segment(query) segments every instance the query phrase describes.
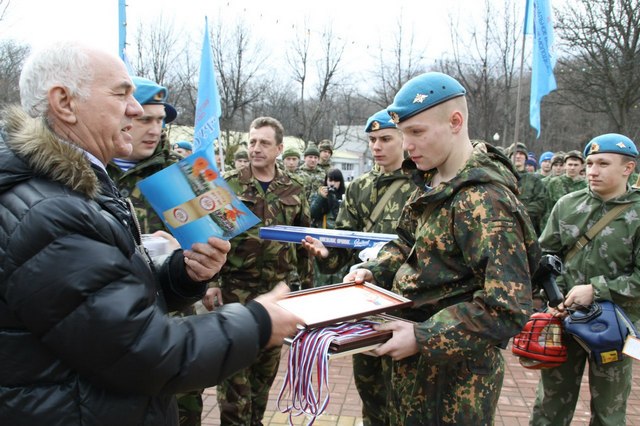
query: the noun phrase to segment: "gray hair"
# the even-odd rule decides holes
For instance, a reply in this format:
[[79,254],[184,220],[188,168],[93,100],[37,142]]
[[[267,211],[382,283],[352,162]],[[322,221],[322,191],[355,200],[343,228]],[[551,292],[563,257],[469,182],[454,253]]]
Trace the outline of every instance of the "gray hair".
[[30,55],[23,67],[20,77],[19,83],[21,103],[24,110],[32,117],[46,117],[48,110],[48,93],[51,88],[57,86],[65,87],[71,95],[85,100],[89,95],[88,90],[89,84],[92,80],[93,76],[87,47],[76,42],[61,42],[37,51]]

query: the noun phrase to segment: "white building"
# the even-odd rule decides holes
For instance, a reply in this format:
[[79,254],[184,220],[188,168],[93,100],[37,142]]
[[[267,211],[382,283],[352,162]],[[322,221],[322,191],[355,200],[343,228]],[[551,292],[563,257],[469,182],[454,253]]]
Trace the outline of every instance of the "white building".
[[368,139],[363,126],[346,125],[335,125],[333,131],[333,143],[335,148],[331,159],[332,166],[341,170],[346,181],[350,181],[355,178],[368,171],[373,167],[373,160],[368,147]]

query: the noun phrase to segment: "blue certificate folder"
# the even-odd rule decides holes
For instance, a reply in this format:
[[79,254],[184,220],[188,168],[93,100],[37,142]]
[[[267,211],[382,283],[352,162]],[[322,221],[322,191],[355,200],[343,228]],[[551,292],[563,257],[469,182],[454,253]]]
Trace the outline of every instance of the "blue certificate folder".
[[302,227],[278,225],[277,226],[261,227],[259,230],[259,237],[264,239],[287,242],[298,243],[308,235],[319,240],[327,247],[334,247],[358,249],[362,249],[373,246],[378,243],[385,243],[398,237],[393,234],[369,233],[340,230]]
[[199,242],[204,243],[212,236],[228,240],[254,226],[261,221],[238,198],[221,176],[215,165],[214,157],[206,150],[201,150],[139,182],[138,187],[167,227],[183,248],[190,249],[193,243]]

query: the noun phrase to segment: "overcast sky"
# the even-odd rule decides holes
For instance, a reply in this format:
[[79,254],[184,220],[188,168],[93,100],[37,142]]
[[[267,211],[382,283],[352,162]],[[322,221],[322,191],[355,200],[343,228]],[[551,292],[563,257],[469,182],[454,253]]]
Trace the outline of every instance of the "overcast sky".
[[[164,18],[174,20],[175,27],[183,30],[197,40],[201,40],[205,14],[212,23],[218,16],[226,22],[232,23],[243,18],[251,27],[252,34],[264,39],[273,52],[284,51],[298,28],[303,27],[306,19],[312,30],[320,33],[330,22],[334,33],[347,43],[348,52],[372,53],[373,57],[382,37],[387,37],[396,27],[396,21],[401,17],[407,29],[414,31],[416,41],[425,51],[429,60],[434,60],[450,49],[449,16],[460,16],[463,21],[481,17],[483,1],[479,0],[450,0],[446,1],[400,0],[394,2],[387,0],[354,1],[345,0],[127,0],[128,41],[132,42],[138,24],[152,21],[162,13]],[[118,0],[10,0],[10,7],[0,25],[0,39],[13,38],[37,47],[55,40],[78,39],[117,52],[118,40]],[[501,7],[503,0],[495,0],[496,7]]]

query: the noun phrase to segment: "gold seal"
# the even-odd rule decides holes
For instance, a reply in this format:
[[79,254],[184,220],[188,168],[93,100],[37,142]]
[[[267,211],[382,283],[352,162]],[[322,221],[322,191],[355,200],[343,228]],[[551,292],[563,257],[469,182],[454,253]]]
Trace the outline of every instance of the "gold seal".
[[594,144],[593,142],[590,149],[590,153],[598,152],[600,148],[599,144],[594,142]]
[[371,125],[371,129],[372,131],[379,130],[380,128],[380,123],[377,121],[373,121]]

